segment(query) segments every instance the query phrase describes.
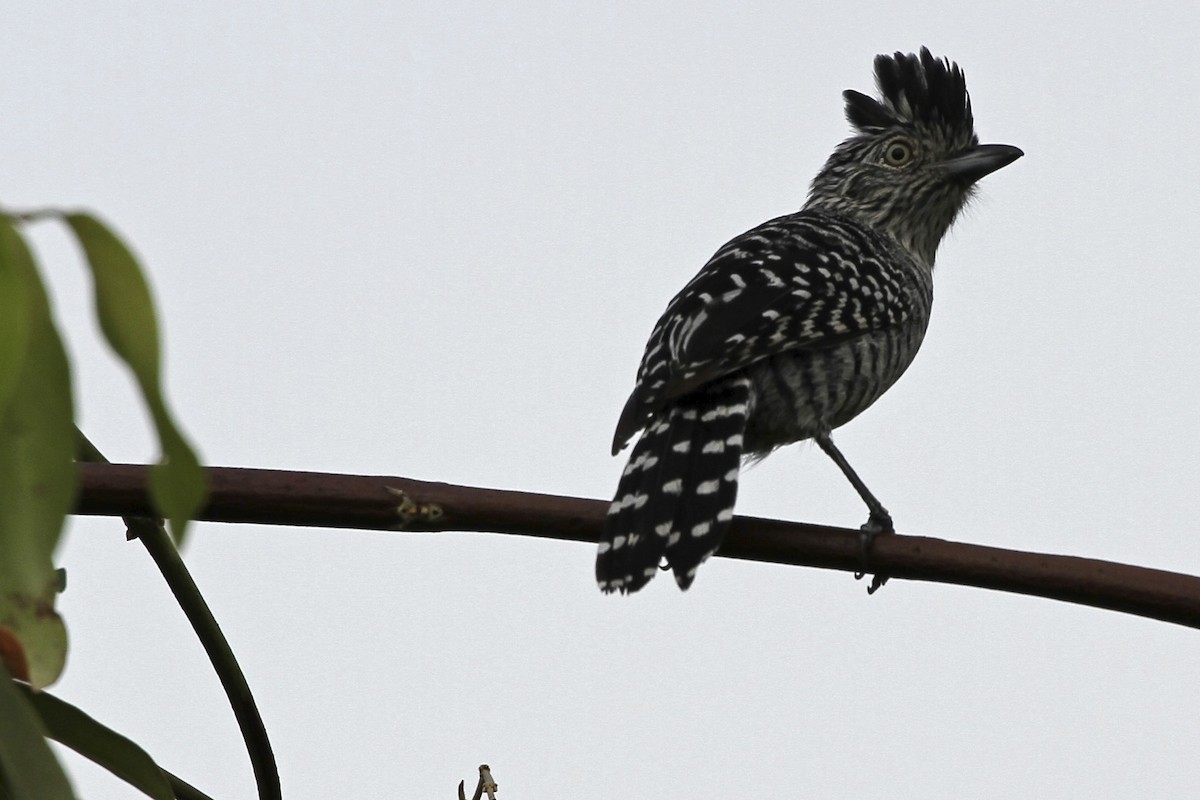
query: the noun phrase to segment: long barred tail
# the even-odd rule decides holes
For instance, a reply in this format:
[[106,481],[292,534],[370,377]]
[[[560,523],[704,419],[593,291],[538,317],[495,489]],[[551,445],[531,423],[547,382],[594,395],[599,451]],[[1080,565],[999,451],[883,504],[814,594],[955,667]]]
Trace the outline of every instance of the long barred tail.
[[609,510],[597,555],[596,578],[603,592],[635,592],[653,578],[664,554],[681,590],[690,587],[699,566],[718,549],[732,520],[751,390],[750,379],[739,376],[694,392],[655,416],[634,447]]

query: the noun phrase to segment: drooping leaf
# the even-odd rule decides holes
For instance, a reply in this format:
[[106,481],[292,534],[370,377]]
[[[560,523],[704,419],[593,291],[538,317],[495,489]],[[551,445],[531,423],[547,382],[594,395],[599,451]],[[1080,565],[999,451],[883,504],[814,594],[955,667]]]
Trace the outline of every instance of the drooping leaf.
[[17,383],[19,373],[25,359],[30,334],[31,314],[28,281],[23,267],[19,263],[22,256],[14,240],[17,235],[10,222],[5,218],[0,236],[0,410],[4,409]]
[[115,351],[133,371],[158,433],[162,454],[161,462],[150,472],[151,496],[160,512],[168,521],[176,541],[181,543],[187,523],[203,504],[207,491],[206,477],[194,453],[170,413],[162,391],[158,326],[149,287],[134,255],[108,227],[89,213],[71,213],[64,216],[81,244],[93,276],[97,312],[103,333]]
[[144,750],[132,741],[103,725],[73,705],[46,693],[35,693],[18,686],[40,720],[47,735],[108,770],[155,800],[174,800],[175,796],[164,773]]
[[70,376],[66,356],[51,317],[49,304],[27,246],[8,220],[0,218],[0,258],[6,259],[4,269],[17,275],[22,284],[29,327],[26,350],[6,404],[0,410],[0,657],[13,673],[38,689],[56,680],[65,662],[66,631],[53,606],[59,581],[51,560],[67,513],[71,510],[77,485],[73,457],[75,448]]
[[45,739],[45,733],[27,700],[17,688],[6,670],[0,664],[0,783],[6,783],[9,797],[13,800],[76,800],[67,778]]

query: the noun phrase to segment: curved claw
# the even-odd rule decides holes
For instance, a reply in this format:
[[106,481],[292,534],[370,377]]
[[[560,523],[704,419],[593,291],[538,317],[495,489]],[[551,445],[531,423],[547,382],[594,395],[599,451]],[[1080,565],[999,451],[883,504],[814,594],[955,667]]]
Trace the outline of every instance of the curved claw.
[[[890,515],[886,510],[881,508],[877,511],[872,511],[868,520],[860,529],[860,570],[855,572],[855,579],[860,580],[869,572],[869,552],[875,539],[880,535],[887,535],[895,533],[893,522]],[[887,582],[889,576],[876,574],[868,588],[868,594],[872,595]]]

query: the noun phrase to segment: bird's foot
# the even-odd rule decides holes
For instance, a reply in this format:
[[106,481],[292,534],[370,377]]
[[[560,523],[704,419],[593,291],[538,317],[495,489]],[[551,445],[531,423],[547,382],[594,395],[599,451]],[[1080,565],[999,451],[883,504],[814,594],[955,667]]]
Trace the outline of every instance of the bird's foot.
[[[869,554],[874,541],[878,536],[894,534],[894,526],[890,515],[885,509],[881,508],[877,511],[872,511],[868,520],[860,529],[859,541],[860,545],[860,570],[855,573],[855,580],[861,580],[869,572]],[[881,574],[874,574],[868,589],[868,595],[873,594],[887,582],[889,576]]]

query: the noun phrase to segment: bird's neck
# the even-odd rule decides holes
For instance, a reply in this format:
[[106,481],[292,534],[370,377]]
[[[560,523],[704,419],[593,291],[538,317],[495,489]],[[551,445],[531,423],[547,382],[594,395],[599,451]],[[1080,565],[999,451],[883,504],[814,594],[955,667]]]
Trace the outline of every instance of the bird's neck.
[[879,216],[844,202],[825,203],[822,199],[813,197],[804,206],[804,211],[846,219],[857,225],[885,238],[926,271],[932,272],[935,262],[937,249],[945,230],[931,231],[924,227],[917,226],[911,227],[896,223],[890,224],[881,223]]

